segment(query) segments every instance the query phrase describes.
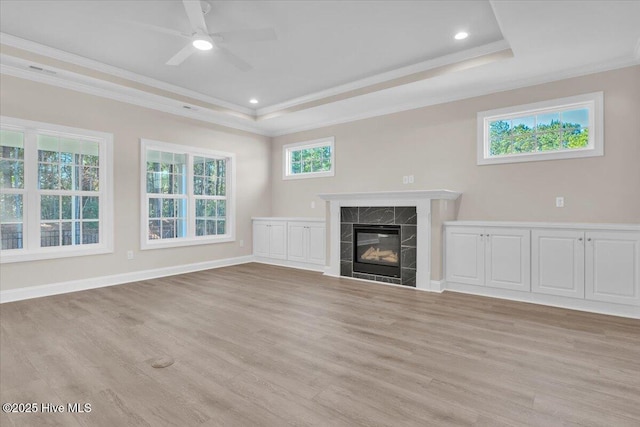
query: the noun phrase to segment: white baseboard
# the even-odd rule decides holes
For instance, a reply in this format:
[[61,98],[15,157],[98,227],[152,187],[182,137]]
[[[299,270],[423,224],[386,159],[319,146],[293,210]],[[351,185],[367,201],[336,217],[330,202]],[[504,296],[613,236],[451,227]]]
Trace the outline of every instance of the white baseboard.
[[107,276],[103,276],[92,278],[34,286],[23,288],[0,291],[0,303],[3,303],[67,293],[122,284],[138,281],[210,269],[242,264],[255,261],[252,255],[246,256],[209,261],[197,263],[146,270]]
[[448,282],[443,283],[443,290],[510,300],[530,303],[563,308],[616,316],[640,319],[640,307],[638,306],[619,304],[558,296],[504,289],[493,288]]
[[281,259],[276,259],[257,257],[253,257],[252,262],[260,263],[264,264],[280,266],[288,267],[305,270],[312,271],[321,272],[325,272],[325,265],[317,265],[298,262]]

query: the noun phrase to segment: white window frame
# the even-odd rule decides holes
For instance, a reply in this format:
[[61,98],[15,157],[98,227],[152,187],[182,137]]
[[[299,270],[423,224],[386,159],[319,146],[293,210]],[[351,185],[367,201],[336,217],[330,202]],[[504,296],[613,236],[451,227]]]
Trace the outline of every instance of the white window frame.
[[[477,165],[484,165],[551,160],[599,156],[604,156],[603,92],[595,92],[576,96],[561,98],[540,102],[486,111],[477,113]],[[490,156],[490,143],[489,124],[494,121],[511,119],[538,114],[564,111],[586,107],[589,111],[589,142],[587,147],[582,148],[530,153],[523,153],[494,156]]]
[[[234,153],[225,152],[178,144],[169,143],[147,139],[140,139],[141,150],[140,163],[141,219],[140,244],[141,250],[147,250],[219,243],[232,242],[236,240],[236,157]],[[187,185],[187,237],[180,237],[168,239],[148,239],[148,198],[156,193],[147,193],[147,175],[146,154],[147,150],[151,150],[185,154],[187,163],[187,171],[186,175]],[[195,236],[196,227],[195,202],[193,179],[193,157],[227,158],[226,171],[226,215],[225,234],[221,235]]]
[[[24,132],[24,190],[20,190],[23,195],[23,249],[0,250],[0,264],[9,263],[113,253],[114,229],[113,200],[113,134],[91,130],[1,116],[0,123],[3,129],[9,129]],[[99,169],[100,191],[90,195],[99,197],[99,244],[40,247],[40,197],[42,190],[37,189],[38,177],[38,159],[37,134],[53,135],[96,142],[99,144]],[[2,189],[5,194],[13,193],[7,189]],[[52,191],[51,195],[56,195],[60,191]]]
[[[283,146],[283,180],[296,179],[302,179],[326,177],[330,177],[335,175],[335,137],[325,137],[325,138],[288,144]],[[329,171],[315,172],[310,172],[295,174],[291,174],[291,154],[295,151],[299,151],[305,149],[317,148],[328,146],[331,148],[331,168]]]

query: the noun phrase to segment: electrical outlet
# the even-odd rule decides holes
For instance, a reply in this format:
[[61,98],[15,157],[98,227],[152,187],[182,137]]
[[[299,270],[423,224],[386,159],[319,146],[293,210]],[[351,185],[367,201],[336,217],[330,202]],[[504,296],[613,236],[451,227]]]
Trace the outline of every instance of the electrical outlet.
[[403,184],[408,184],[409,182],[409,177],[407,176],[403,176],[403,181],[402,179]]
[[414,182],[414,175],[409,175],[408,178],[408,182],[409,184],[413,184]]
[[315,209],[316,206],[315,201],[311,201],[311,208],[314,209]]
[[240,239],[242,240],[239,240],[239,245],[240,247],[244,247],[244,240]]
[[556,207],[561,208],[565,207],[564,206],[564,197],[560,196],[556,197]]
[[127,251],[127,259],[129,260],[133,260],[134,258],[134,252],[132,250],[128,250],[130,251]]

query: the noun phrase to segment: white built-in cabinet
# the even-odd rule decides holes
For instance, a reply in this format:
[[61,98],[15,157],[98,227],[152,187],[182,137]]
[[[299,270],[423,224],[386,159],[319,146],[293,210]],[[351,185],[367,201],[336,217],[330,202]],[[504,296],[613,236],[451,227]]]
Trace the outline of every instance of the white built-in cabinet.
[[324,265],[326,252],[325,241],[326,239],[325,224],[316,222],[306,222],[288,221],[288,260],[313,264]]
[[[640,225],[580,224],[495,223],[461,222],[446,222],[445,243],[445,269],[446,287],[471,293],[475,287],[483,294],[492,295],[491,291],[482,290],[492,288],[516,290],[526,292],[531,296],[523,299],[538,302],[571,306],[571,300],[564,299],[554,300],[555,297],[565,297],[576,301],[581,300],[586,303],[575,307],[599,310],[599,303],[640,306]],[[503,294],[496,290],[496,296],[521,298],[514,294]],[[605,312],[616,312],[615,306],[608,305]]]
[[286,248],[286,222],[278,221],[269,221],[259,220],[253,222],[253,241],[254,255],[274,259],[286,259],[287,255]]
[[326,250],[326,228],[324,219],[302,218],[284,218],[275,217],[271,218],[253,218],[253,240],[254,256],[260,261],[302,267],[306,266],[313,269],[320,269],[325,264]]
[[561,230],[542,230],[532,230],[533,240],[533,258],[532,291],[540,293],[576,297],[590,300],[624,304],[640,305],[640,232]]
[[484,227],[447,227],[446,234],[446,282],[454,282],[472,285],[530,291],[530,233],[529,229]]

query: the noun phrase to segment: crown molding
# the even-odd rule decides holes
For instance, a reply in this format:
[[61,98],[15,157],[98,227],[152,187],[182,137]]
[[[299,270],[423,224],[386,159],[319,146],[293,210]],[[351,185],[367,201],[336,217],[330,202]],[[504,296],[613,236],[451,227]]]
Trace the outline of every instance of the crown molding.
[[348,116],[344,116],[339,119],[316,122],[311,125],[306,125],[276,130],[271,132],[270,136],[275,137],[337,125],[421,108],[481,96],[543,84],[565,79],[577,77],[638,65],[640,61],[626,57],[611,61],[595,63],[590,66],[583,66],[561,72],[555,72],[540,76],[512,81],[484,87],[476,90],[464,90],[438,97],[425,96],[423,101],[397,104],[390,107]]
[[263,116],[270,115],[304,104],[320,100],[367,87],[423,72],[446,66],[455,64],[496,53],[510,49],[509,45],[504,39],[499,41],[439,57],[408,66],[403,67],[390,71],[354,81],[344,84],[289,100],[284,102],[257,109],[256,113],[258,120]]
[[[127,103],[188,118],[228,127],[265,136],[272,136],[246,119],[233,117],[226,113],[219,112],[140,90],[65,70],[56,68],[0,53],[0,74],[12,76],[71,90]],[[37,66],[41,70],[36,70],[30,67]]]
[[54,59],[108,74],[152,87],[229,109],[234,111],[252,116],[256,114],[255,109],[242,106],[232,103],[191,90],[164,82],[84,57],[24,39],[5,33],[0,32],[0,44],[9,46]]

